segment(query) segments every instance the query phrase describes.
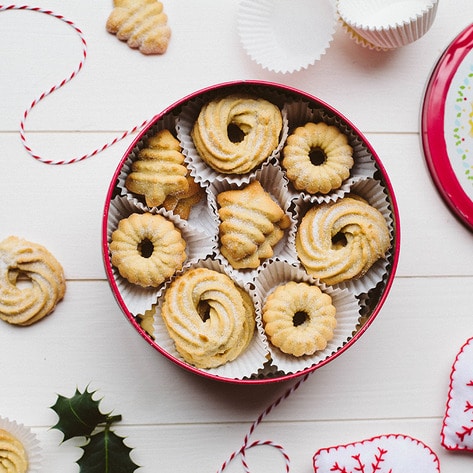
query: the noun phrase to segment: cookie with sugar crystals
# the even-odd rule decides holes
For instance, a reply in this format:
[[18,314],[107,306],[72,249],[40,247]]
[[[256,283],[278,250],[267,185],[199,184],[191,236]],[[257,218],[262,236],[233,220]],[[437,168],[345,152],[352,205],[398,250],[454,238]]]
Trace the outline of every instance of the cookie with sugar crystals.
[[108,18],[106,25],[107,31],[115,35],[119,40],[127,42],[128,46],[141,52],[148,55],[155,54],[162,54],[166,52],[171,35],[171,30],[167,23],[167,16],[163,10],[163,4],[157,0],[114,0],[114,8]]

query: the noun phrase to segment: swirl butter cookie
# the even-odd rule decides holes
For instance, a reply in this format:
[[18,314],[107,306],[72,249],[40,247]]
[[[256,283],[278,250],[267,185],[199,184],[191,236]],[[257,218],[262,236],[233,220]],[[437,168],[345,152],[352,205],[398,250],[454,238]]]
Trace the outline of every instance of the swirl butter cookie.
[[23,445],[15,436],[6,430],[0,428],[0,472],[11,473],[25,473],[28,469],[28,461],[27,454]]
[[[0,319],[15,325],[29,325],[38,321],[53,311],[57,303],[64,297],[66,286],[63,268],[53,255],[43,246],[15,236],[11,236],[0,242]],[[26,279],[24,286],[18,283],[21,279]]]
[[169,333],[175,344],[176,349],[187,362],[199,368],[214,368],[233,360],[241,354],[248,346],[253,336],[255,325],[255,310],[250,296],[233,282],[227,275],[207,268],[195,268],[186,272],[174,280],[165,293],[161,314]]

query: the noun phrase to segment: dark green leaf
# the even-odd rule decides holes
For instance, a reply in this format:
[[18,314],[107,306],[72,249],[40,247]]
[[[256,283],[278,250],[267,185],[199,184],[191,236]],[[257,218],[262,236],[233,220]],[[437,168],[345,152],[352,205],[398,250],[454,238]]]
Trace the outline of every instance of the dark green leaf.
[[92,433],[98,424],[105,422],[109,416],[100,412],[99,407],[100,402],[93,399],[94,392],[90,392],[86,389],[82,394],[77,388],[73,397],[69,398],[59,395],[57,401],[51,408],[57,413],[59,420],[53,428],[60,430],[64,435],[64,441],[77,436],[86,436]]
[[91,436],[89,442],[82,448],[84,452],[82,456],[77,462],[80,468],[80,473],[133,473],[138,467],[131,459],[129,454],[133,449],[124,444],[124,438],[117,435],[107,427],[106,429]]

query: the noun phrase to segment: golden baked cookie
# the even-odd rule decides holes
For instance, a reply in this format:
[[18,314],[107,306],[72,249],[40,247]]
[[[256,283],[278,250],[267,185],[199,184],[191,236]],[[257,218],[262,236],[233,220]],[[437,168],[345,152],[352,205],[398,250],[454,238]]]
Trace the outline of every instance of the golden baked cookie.
[[0,429],[0,472],[9,473],[26,473],[28,469],[28,459],[27,454],[21,441],[12,434],[4,429]]
[[352,279],[362,277],[378,259],[383,258],[391,245],[389,229],[386,220],[380,212],[366,201],[355,195],[351,195],[335,202],[322,204],[311,208],[304,216],[301,221],[296,236],[296,248],[299,259],[307,272],[327,284],[332,285]]
[[273,248],[284,237],[284,230],[290,226],[290,219],[281,208],[278,203],[274,201],[269,193],[264,190],[259,181],[254,181],[242,189],[225,191],[217,195],[217,202],[219,206],[218,213],[221,221],[219,227],[219,235],[221,247],[221,252],[235,269],[257,268],[262,260],[272,257],[274,253]]
[[146,147],[140,150],[136,161],[132,162],[131,171],[125,181],[125,186],[129,191],[139,195],[143,195],[148,207],[160,206],[169,195],[174,195],[189,192],[188,171],[184,163],[184,159],[179,142],[168,129],[163,129],[148,139]]
[[[15,325],[29,325],[38,321],[53,311],[59,301],[64,297],[66,286],[63,268],[54,256],[43,246],[15,236],[11,236],[0,242],[0,319]],[[25,284],[19,284],[22,278],[26,279]]]
[[119,221],[117,229],[112,233],[110,245],[111,262],[118,270],[120,274],[130,282],[145,287],[157,287],[181,268],[186,258],[186,244],[180,232],[171,221],[161,215],[148,213],[141,214],[135,213]]
[[282,164],[286,171],[287,176],[297,190],[305,191],[311,194],[321,193],[326,194],[340,187],[349,176],[354,163],[352,147],[348,144],[348,138],[337,127],[325,124],[324,122],[316,123],[309,122],[303,126],[296,128],[288,138],[284,147]]
[[329,295],[321,291],[319,287],[305,283],[297,283],[292,281],[286,284],[277,287],[267,298],[262,311],[265,331],[271,343],[285,353],[299,357],[305,355],[312,355],[317,351],[325,349],[328,343],[333,337],[333,333],[337,324],[335,316],[336,310]]
[[188,187],[187,191],[183,191],[175,194],[169,194],[164,201],[162,205],[166,210],[170,211],[184,219],[188,219],[193,206],[200,202],[205,195],[205,191],[196,183],[189,173],[186,177],[188,183]]
[[144,54],[162,54],[166,52],[171,36],[171,30],[167,23],[168,18],[163,9],[163,4],[157,0],[114,0],[114,7],[106,23],[106,28],[109,33],[115,34],[118,39],[122,41],[126,41],[129,47],[137,49]]
[[250,171],[266,160],[277,147],[282,126],[282,117],[280,109],[275,105],[264,99],[235,94],[213,100],[203,106],[191,132],[195,147],[204,162],[218,172],[226,174],[244,174]]
[[225,274],[205,268],[194,268],[177,277],[166,291],[164,297],[161,314],[169,333],[175,344],[176,349],[184,360],[198,368],[206,369],[215,368],[235,359],[247,348],[253,336],[255,325],[255,313],[253,303],[249,295],[239,287]]

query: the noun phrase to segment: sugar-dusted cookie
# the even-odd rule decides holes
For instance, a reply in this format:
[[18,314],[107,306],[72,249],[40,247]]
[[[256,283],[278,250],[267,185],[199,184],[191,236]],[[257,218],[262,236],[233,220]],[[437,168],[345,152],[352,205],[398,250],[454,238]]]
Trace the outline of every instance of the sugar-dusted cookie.
[[240,190],[232,190],[221,192],[217,197],[218,211],[221,222],[219,226],[219,233],[221,248],[221,252],[235,269],[245,269],[256,268],[260,265],[262,260],[272,257],[274,253],[273,248],[284,237],[284,230],[290,226],[290,219],[275,200],[266,192],[258,181],[254,181]]
[[129,191],[139,195],[143,195],[148,207],[161,206],[168,196],[187,193],[189,189],[189,182],[187,178],[188,170],[184,163],[184,156],[181,151],[179,142],[168,129],[163,129],[148,139],[146,146],[139,151],[137,160],[132,163],[131,172],[126,178],[125,185]]
[[277,106],[267,100],[246,95],[235,94],[213,100],[203,106],[193,127],[191,135],[197,151],[204,162],[220,173],[227,174],[244,174],[250,171],[266,160],[277,147],[283,124],[281,112]]
[[116,267],[121,275],[130,282],[145,287],[157,287],[181,268],[187,256],[185,251],[186,243],[180,232],[171,221],[161,215],[148,213],[141,214],[135,213],[119,221],[118,227],[112,234],[110,248],[112,265]]
[[170,211],[184,219],[188,219],[193,206],[200,202],[206,192],[195,181],[189,173],[186,177],[188,182],[188,190],[168,195],[162,205],[166,210]]
[[114,8],[109,16],[106,25],[107,31],[115,35],[122,41],[126,41],[131,48],[137,49],[144,54],[162,54],[166,52],[171,35],[171,30],[167,23],[167,16],[163,10],[163,4],[157,0],[114,0]]
[[271,343],[285,353],[296,356],[311,355],[317,351],[325,349],[328,343],[333,337],[333,333],[337,323],[335,316],[336,310],[329,295],[325,293],[318,287],[307,283],[291,281],[283,285],[277,287],[267,298],[263,308],[263,318],[265,330]]
[[255,325],[255,312],[252,300],[248,294],[238,286],[225,274],[206,268],[194,268],[184,273],[175,279],[165,293],[161,314],[166,325],[170,336],[174,341],[176,349],[187,362],[197,367],[206,369],[217,367],[235,359],[247,348],[253,336]]
[[[29,325],[38,321],[53,311],[59,301],[63,298],[66,288],[65,278],[62,266],[52,254],[43,246],[15,236],[11,236],[0,242],[0,319],[15,325]],[[22,278],[26,278],[30,283],[21,287],[17,282]]]
[[28,469],[28,461],[27,454],[23,445],[19,439],[18,439],[12,434],[6,430],[0,428],[0,472],[11,473],[25,473]]
[[296,189],[313,194],[317,193],[326,194],[340,187],[345,179],[350,176],[350,171],[354,164],[353,149],[349,144],[347,136],[339,130],[336,126],[328,125],[324,122],[316,123],[309,122],[303,126],[296,128],[288,138],[284,147],[282,164],[286,171],[287,176]]
[[299,258],[307,273],[330,285],[337,284],[352,279],[363,277],[377,260],[384,257],[391,246],[389,229],[386,221],[381,212],[357,195],[351,194],[334,202],[317,205],[309,209],[300,222],[296,237],[296,250]]

